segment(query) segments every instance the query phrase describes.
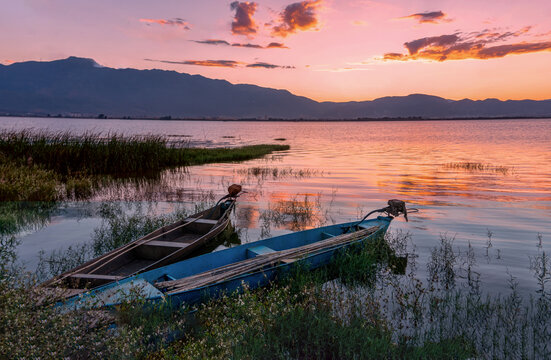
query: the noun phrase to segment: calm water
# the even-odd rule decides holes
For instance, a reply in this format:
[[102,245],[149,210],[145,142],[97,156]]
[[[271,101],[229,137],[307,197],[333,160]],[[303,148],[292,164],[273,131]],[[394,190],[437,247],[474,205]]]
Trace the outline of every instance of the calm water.
[[[16,129],[27,128],[80,132],[88,131],[133,134],[163,134],[177,140],[185,140],[192,146],[233,146],[262,143],[282,143],[291,145],[291,150],[262,159],[236,164],[212,164],[163,174],[160,184],[111,189],[89,203],[72,204],[55,215],[49,225],[35,232],[21,234],[20,258],[31,268],[36,265],[37,253],[42,249],[47,252],[87,241],[100,220],[91,210],[102,200],[157,200],[157,211],[169,211],[179,202],[193,203],[211,192],[217,197],[223,195],[228,183],[242,183],[248,192],[241,200],[233,223],[242,230],[241,241],[253,241],[269,234],[274,235],[291,231],[293,224],[269,221],[270,214],[285,207],[291,201],[308,201],[314,212],[309,225],[354,220],[367,211],[384,206],[388,199],[398,198],[419,209],[419,213],[411,215],[409,224],[399,218],[390,228],[407,230],[413,234],[413,245],[419,255],[421,273],[432,248],[437,245],[440,235],[455,236],[455,247],[463,251],[470,240],[477,254],[479,270],[489,289],[499,291],[506,288],[507,272],[518,278],[522,289],[533,289],[535,282],[529,268],[529,257],[537,254],[538,232],[543,238],[543,248],[551,252],[551,119],[529,120],[374,122],[216,122],[0,118],[0,128]],[[254,166],[270,170],[263,177],[247,174]],[[484,164],[482,169],[469,169],[462,165],[467,162]],[[488,231],[492,233],[492,245],[486,258]],[[280,170],[274,177],[273,168]]]

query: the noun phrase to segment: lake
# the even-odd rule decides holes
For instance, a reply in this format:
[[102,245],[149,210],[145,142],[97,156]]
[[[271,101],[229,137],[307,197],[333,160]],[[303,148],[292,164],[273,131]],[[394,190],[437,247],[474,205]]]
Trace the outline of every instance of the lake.
[[[20,233],[19,257],[30,270],[36,267],[38,251],[50,252],[88,241],[101,221],[95,210],[102,201],[127,201],[154,206],[155,211],[169,212],[181,202],[191,206],[194,202],[215,199],[223,195],[230,183],[241,183],[248,192],[240,200],[233,221],[243,242],[294,231],[298,224],[276,217],[289,206],[303,206],[311,212],[303,218],[305,227],[355,220],[370,210],[385,206],[388,199],[397,198],[420,210],[406,223],[402,217],[391,224],[392,231],[400,230],[412,233],[410,249],[419,255],[419,270],[422,274],[431,251],[438,243],[441,236],[455,237],[454,247],[464,252],[469,242],[473,245],[486,289],[495,292],[506,291],[509,274],[517,278],[522,291],[534,290],[536,282],[529,268],[530,258],[542,250],[551,251],[551,119],[345,122],[232,122],[16,118],[0,117],[0,129],[30,128],[57,131],[139,134],[161,134],[190,146],[226,147],[264,143],[290,144],[291,149],[265,158],[241,163],[212,164],[164,172],[157,184],[131,184],[111,189],[89,201],[67,204],[53,214],[45,226]],[[542,238],[542,246],[538,249],[538,235]]]

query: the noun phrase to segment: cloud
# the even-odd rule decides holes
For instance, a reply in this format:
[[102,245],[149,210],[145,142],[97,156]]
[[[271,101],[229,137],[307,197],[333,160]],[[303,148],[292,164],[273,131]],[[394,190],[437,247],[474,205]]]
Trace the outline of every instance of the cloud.
[[416,54],[420,49],[429,47],[440,48],[452,45],[458,42],[460,38],[455,34],[450,35],[444,35],[432,37],[428,37],[415,40],[410,42],[406,42],[404,45],[408,50],[410,54]]
[[257,62],[255,63],[254,63],[246,65],[246,67],[251,68],[262,68],[273,69],[277,68],[284,69],[295,69],[295,67],[293,66],[284,66],[278,65],[262,62]]
[[264,47],[260,45],[256,44],[252,44],[248,43],[247,44],[237,43],[232,43],[231,46],[236,47],[254,48],[263,49]]
[[231,25],[232,30],[232,34],[237,35],[245,35],[251,38],[257,31],[258,27],[252,17],[257,9],[257,3],[253,2],[241,2],[235,1],[230,4],[230,9],[236,11],[233,21]]
[[211,67],[219,67],[234,68],[243,63],[232,60],[194,60],[176,61],[164,60],[144,59],[145,61],[165,63],[169,64],[186,65],[193,65]]
[[527,33],[531,30],[532,26],[527,26],[515,32],[508,31],[508,32],[501,33],[496,29],[487,29],[477,32],[472,32],[467,35],[466,38],[475,39],[484,39],[487,43],[494,42],[503,41],[513,37],[518,37],[523,35]]
[[208,39],[206,40],[190,40],[192,41],[200,44],[217,45],[224,45],[229,46],[230,44],[230,43],[224,40],[214,39]]
[[432,11],[434,12],[417,13],[402,17],[398,19],[414,19],[418,21],[420,23],[436,23],[434,24],[441,22],[449,22],[453,21],[445,16],[447,16],[444,12],[440,11]]
[[317,14],[316,11],[321,4],[322,0],[309,0],[291,4],[286,7],[280,15],[279,24],[272,28],[272,35],[276,36],[285,37],[300,30],[307,30],[315,28],[318,24]]
[[201,44],[214,45],[231,46],[236,47],[251,48],[260,49],[283,48],[289,48],[281,43],[273,42],[265,46],[257,44],[245,43],[231,43],[225,40],[217,39],[208,39],[206,40],[190,40],[190,41]]
[[283,48],[287,49],[289,48],[282,43],[274,42],[272,42],[265,47],[266,48]]
[[343,72],[360,71],[368,71],[372,70],[372,69],[364,67],[346,66],[345,67],[329,68],[325,68],[313,69],[313,71],[326,72],[332,72],[339,73]]
[[295,69],[295,66],[289,66],[277,65],[263,62],[247,63],[231,60],[185,60],[181,61],[161,60],[150,59],[146,58],[145,61],[179,65],[192,65],[210,67],[239,68],[238,67],[254,68],[277,69]]
[[146,24],[147,25],[156,24],[170,26],[174,26],[183,28],[185,30],[189,30],[191,29],[191,25],[183,19],[179,18],[167,19],[149,19],[141,18],[143,19],[139,19],[139,21]]
[[352,20],[352,25],[359,26],[367,26],[368,24],[368,22],[361,20],[354,20],[353,22]]
[[501,57],[511,54],[521,54],[544,51],[551,51],[551,40],[550,42],[530,43],[521,43],[495,46],[483,49],[478,52],[479,58],[485,59]]
[[486,30],[466,34],[458,33],[431,37],[427,37],[407,42],[404,45],[408,52],[407,54],[399,53],[385,53],[381,60],[391,61],[430,60],[441,61],[471,59],[484,59],[499,58],[514,54],[523,54],[551,50],[551,41],[535,42],[518,42],[510,44],[504,44],[494,45],[494,43],[500,42],[521,36],[529,31],[531,27],[527,27],[515,32],[501,32],[493,30]]

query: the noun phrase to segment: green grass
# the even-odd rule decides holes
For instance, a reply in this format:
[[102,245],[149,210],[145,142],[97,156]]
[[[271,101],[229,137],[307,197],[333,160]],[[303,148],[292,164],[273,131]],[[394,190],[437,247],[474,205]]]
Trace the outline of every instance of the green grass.
[[60,198],[85,199],[91,196],[97,191],[105,177],[123,179],[143,177],[156,178],[164,169],[218,162],[235,162],[255,159],[276,151],[289,150],[289,145],[253,145],[234,148],[188,148],[185,143],[171,143],[163,136],[149,135],[124,136],[117,134],[86,133],[81,135],[75,135],[68,132],[59,134],[42,131],[23,130],[19,131],[10,131],[2,130],[0,134],[0,201],[53,201]]
[[58,199],[59,178],[54,171],[42,169],[36,165],[30,166],[26,166],[18,165],[12,162],[3,162],[0,159],[0,200],[7,201],[54,201]]
[[283,151],[291,149],[288,145],[251,145],[247,146],[234,148],[190,148],[184,149],[185,161],[182,165],[199,165],[207,163],[220,162],[236,162],[249,160],[261,157],[276,151]]
[[118,134],[87,133],[80,135],[75,135],[68,132],[57,134],[41,131],[22,130],[18,131],[4,131],[0,132],[0,153],[13,160],[28,164],[33,163],[65,176],[82,174],[91,175],[110,175],[119,176],[142,175],[172,167],[194,165],[215,162],[243,161],[260,157],[275,151],[288,150],[290,146],[282,145],[254,145],[235,148],[211,149],[188,148],[183,144],[169,144],[165,137],[154,135],[143,135],[125,136]]
[[151,358],[190,359],[262,359],[268,355],[273,359],[465,359],[474,356],[473,347],[461,337],[451,337],[438,342],[427,342],[415,347],[401,338],[397,339],[392,328],[388,327],[383,315],[373,311],[370,317],[359,311],[350,312],[348,316],[339,316],[339,309],[356,305],[357,296],[345,301],[327,294],[324,285],[336,276],[348,279],[348,283],[373,283],[371,276],[365,277],[361,272],[370,272],[374,277],[378,266],[388,266],[395,255],[382,238],[369,245],[353,248],[338,256],[332,265],[312,271],[302,267],[297,267],[278,282],[267,288],[252,291],[246,288],[243,293],[227,296],[199,307],[195,326],[188,329],[187,337],[159,352]]
[[[529,263],[541,287],[534,297],[522,300],[515,279],[511,278],[511,293],[492,297],[482,295],[476,273],[476,264],[472,247],[466,252],[455,250],[453,239],[442,236],[441,241],[430,253],[427,267],[428,279],[424,281],[416,277],[415,253],[411,254],[405,275],[400,255],[410,239],[410,234],[394,233],[365,246],[352,247],[337,256],[331,265],[314,270],[297,266],[291,272],[280,274],[280,281],[262,289],[253,290],[247,289],[198,306],[193,316],[186,307],[172,312],[166,305],[144,306],[144,299],[138,297],[123,305],[116,314],[117,331],[109,330],[106,323],[97,324],[98,314],[88,312],[58,313],[52,305],[37,306],[34,282],[15,265],[14,238],[0,237],[0,357],[8,359],[31,358],[66,358],[227,359],[253,359],[270,357],[276,359],[441,359],[550,358],[551,295],[545,284],[550,281],[551,261],[539,244],[537,254]],[[121,209],[110,207],[102,210],[105,221],[97,238],[99,242],[114,243],[131,240],[132,233],[141,231],[142,213],[119,220]],[[461,283],[458,274],[469,279]],[[173,342],[175,336],[184,337]]]

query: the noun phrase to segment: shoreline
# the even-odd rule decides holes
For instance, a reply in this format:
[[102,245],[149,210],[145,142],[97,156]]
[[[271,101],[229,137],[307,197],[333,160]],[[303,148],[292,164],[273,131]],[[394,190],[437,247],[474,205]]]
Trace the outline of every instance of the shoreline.
[[415,117],[393,117],[371,118],[362,118],[350,119],[346,118],[340,119],[306,119],[302,118],[296,119],[270,118],[266,119],[256,118],[196,118],[192,117],[188,118],[170,117],[131,117],[127,116],[119,117],[98,117],[76,116],[56,116],[34,115],[0,115],[0,118],[30,118],[53,119],[69,119],[92,120],[139,120],[162,121],[197,121],[220,122],[381,122],[396,121],[400,122],[419,121],[465,121],[488,120],[530,120],[551,119],[551,115],[547,116],[512,116],[490,117],[451,117],[447,118],[439,117],[435,118]]

